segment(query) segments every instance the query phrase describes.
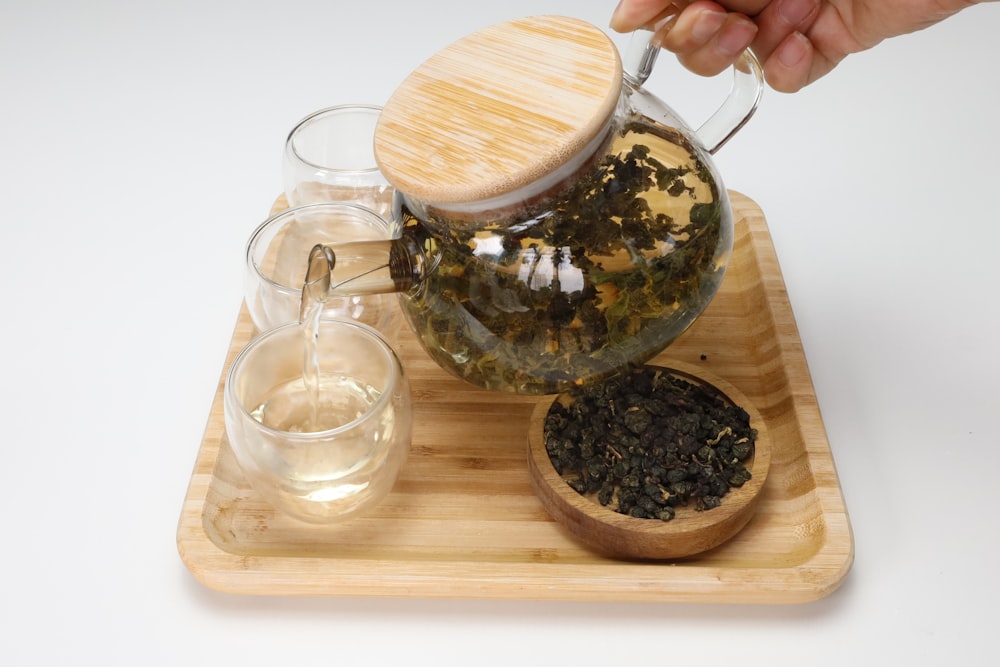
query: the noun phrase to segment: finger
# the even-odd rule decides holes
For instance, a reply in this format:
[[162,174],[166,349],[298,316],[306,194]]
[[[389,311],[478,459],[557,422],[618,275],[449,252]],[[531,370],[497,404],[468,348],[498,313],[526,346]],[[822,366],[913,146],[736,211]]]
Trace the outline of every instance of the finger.
[[718,34],[726,20],[726,11],[722,7],[711,2],[698,1],[688,6],[679,14],[659,22],[654,26],[655,30],[652,40],[654,44],[678,54],[689,54],[705,45]]
[[730,12],[743,14],[746,16],[753,17],[759,14],[766,8],[773,3],[773,0],[719,0],[726,10]]
[[630,32],[643,27],[650,27],[670,16],[677,14],[683,6],[687,4],[687,0],[620,0],[611,18],[610,27],[617,32]]
[[768,84],[776,91],[790,93],[796,92],[810,83],[814,80],[813,71],[814,51],[811,41],[802,34],[796,31],[789,35],[774,49],[772,54],[764,61],[764,73]]
[[758,26],[758,31],[753,43],[753,48],[756,54],[762,61],[766,61],[780,44],[795,32],[805,35],[818,17],[820,10],[820,0],[776,0],[753,19]]
[[676,53],[681,63],[693,72],[706,76],[712,76],[730,67],[751,43],[757,31],[757,26],[749,19],[742,15],[717,11],[709,6],[698,6],[692,5],[678,16],[672,26],[668,26],[663,34],[658,33],[653,37],[663,47]]

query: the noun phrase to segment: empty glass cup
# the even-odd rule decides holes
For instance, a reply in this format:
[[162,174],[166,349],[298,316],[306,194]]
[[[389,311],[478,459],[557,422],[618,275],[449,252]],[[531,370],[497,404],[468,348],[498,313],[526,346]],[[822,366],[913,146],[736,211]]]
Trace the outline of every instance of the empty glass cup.
[[[226,379],[224,394],[225,424],[230,445],[251,486],[275,508],[299,520],[314,523],[331,523],[362,513],[380,501],[391,489],[409,452],[412,424],[411,394],[403,366],[389,345],[372,328],[344,320],[322,320],[316,336],[307,335],[307,328],[297,324],[285,325],[257,336],[237,356]],[[304,372],[306,355],[315,344],[317,375]]]
[[370,105],[339,105],[314,112],[298,123],[290,133],[285,144],[283,163],[284,191],[290,207],[314,203],[337,201],[357,203],[373,210],[386,219],[391,211],[393,190],[381,173],[375,159],[373,145],[375,128],[381,112],[381,107]]
[[[245,288],[245,302],[251,318],[259,332],[299,320],[301,293],[310,251],[315,244],[350,240],[359,241],[382,240],[390,238],[388,223],[374,212],[358,205],[345,203],[321,203],[289,209],[270,217],[253,232],[246,247]],[[323,317],[355,320],[373,327],[391,341],[395,339],[402,320],[398,310],[397,297],[393,293],[331,298],[325,303]]]

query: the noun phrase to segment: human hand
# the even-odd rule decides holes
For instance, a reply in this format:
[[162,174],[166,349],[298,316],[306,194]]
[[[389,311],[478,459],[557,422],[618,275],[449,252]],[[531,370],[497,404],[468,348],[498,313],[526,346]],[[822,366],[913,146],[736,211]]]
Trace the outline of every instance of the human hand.
[[612,16],[611,28],[625,33],[643,27],[654,30],[654,42],[676,54],[683,65],[695,73],[711,76],[731,66],[746,48],[751,46],[762,63],[767,83],[780,92],[794,92],[824,76],[848,55],[869,49],[885,39],[930,27],[978,1],[977,0],[622,0]]

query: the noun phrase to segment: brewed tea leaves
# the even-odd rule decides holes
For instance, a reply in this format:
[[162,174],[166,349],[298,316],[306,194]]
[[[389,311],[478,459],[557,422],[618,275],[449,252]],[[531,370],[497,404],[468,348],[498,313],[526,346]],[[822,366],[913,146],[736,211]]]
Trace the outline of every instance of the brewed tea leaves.
[[402,222],[434,260],[436,267],[404,303],[405,313],[430,354],[441,366],[474,384],[493,390],[532,393],[558,393],[580,381],[599,381],[626,363],[644,363],[671,342],[706,305],[723,278],[727,211],[723,191],[693,146],[672,129],[629,122],[601,160],[581,170],[564,188],[538,201],[527,201],[493,220],[480,219],[472,226],[429,209],[426,220],[420,222],[404,204],[400,212]]
[[640,367],[606,381],[565,394],[566,401],[555,400],[544,422],[544,445],[554,467],[573,489],[620,513],[639,518],[674,519],[676,508],[694,503],[695,510],[707,510],[719,506],[730,489],[744,485],[752,477],[745,464],[753,457],[757,431],[751,427],[748,412],[717,395],[711,388],[683,378],[666,369]]

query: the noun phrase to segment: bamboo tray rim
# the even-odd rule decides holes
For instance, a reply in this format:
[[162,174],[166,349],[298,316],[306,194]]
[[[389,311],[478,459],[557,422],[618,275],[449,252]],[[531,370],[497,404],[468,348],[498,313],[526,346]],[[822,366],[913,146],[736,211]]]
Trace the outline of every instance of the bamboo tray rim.
[[596,557],[547,561],[543,548],[532,562],[522,562],[498,552],[471,553],[462,558],[403,552],[381,554],[369,551],[362,555],[342,554],[333,559],[304,547],[300,553],[249,554],[213,539],[206,528],[205,518],[217,463],[225,443],[224,425],[220,427],[222,391],[229,364],[250,337],[240,333],[249,317],[242,307],[177,524],[176,543],[182,561],[199,583],[221,592],[256,595],[443,598],[764,604],[797,604],[821,599],[839,588],[855,559],[853,533],[803,351],[763,213],[749,197],[730,190],[737,225],[746,226],[758,265],[769,265],[761,274],[770,314],[786,323],[775,334],[782,368],[794,368],[791,403],[797,422],[807,421],[813,426],[803,451],[811,470],[821,469],[823,480],[817,482],[811,503],[823,524],[823,536],[818,548],[803,561],[765,565],[737,561],[700,565],[698,557],[674,562],[636,562]]

